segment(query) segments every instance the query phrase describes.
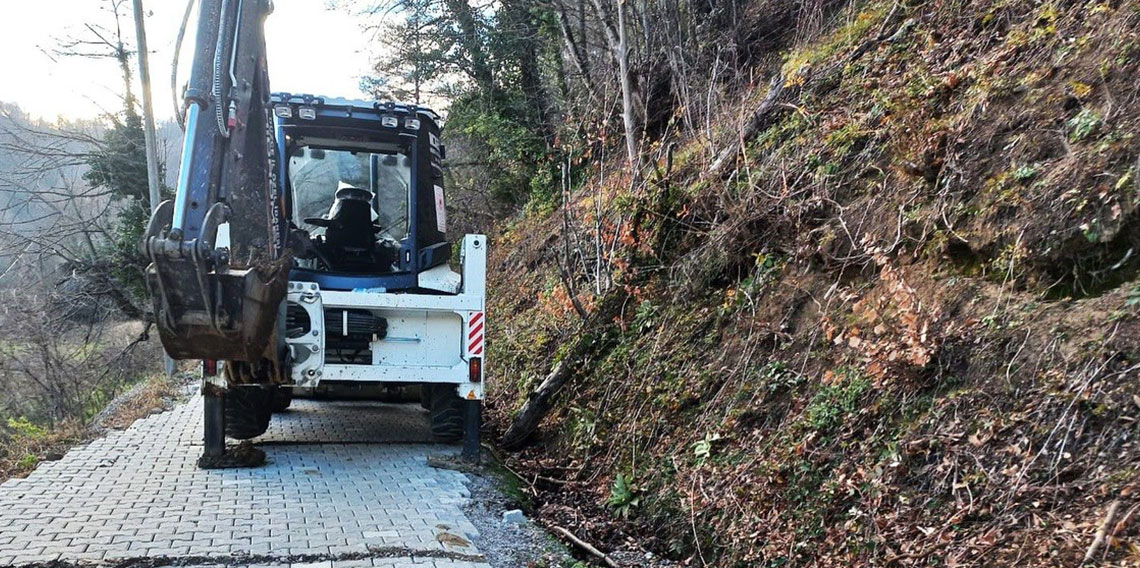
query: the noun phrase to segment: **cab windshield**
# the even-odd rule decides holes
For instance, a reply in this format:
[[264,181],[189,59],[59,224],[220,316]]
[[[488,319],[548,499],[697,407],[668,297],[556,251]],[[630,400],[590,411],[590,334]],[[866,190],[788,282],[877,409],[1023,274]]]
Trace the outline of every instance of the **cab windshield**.
[[381,229],[378,238],[400,241],[408,237],[411,176],[411,159],[404,153],[397,151],[387,153],[359,150],[329,149],[311,146],[300,146],[289,154],[288,174],[293,204],[293,218],[297,226],[316,236],[324,233],[324,228],[307,223],[305,219],[325,217],[333,205],[337,189],[346,186],[369,190],[372,194],[373,219]]

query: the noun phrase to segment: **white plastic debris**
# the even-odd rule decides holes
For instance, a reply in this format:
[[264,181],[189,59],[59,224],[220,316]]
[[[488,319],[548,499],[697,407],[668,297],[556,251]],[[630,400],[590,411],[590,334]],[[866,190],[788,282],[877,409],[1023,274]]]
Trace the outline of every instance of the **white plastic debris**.
[[504,522],[518,525],[526,522],[526,518],[524,514],[521,510],[516,509],[503,512],[503,520]]

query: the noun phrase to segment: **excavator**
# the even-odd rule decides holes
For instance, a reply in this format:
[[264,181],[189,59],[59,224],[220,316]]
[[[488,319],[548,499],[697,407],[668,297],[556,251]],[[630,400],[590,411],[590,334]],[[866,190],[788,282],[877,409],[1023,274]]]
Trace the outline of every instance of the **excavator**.
[[[273,414],[288,408],[295,390],[360,386],[419,387],[435,439],[446,442],[463,441],[462,457],[478,460],[484,371],[486,236],[465,234],[455,255],[447,236],[440,116],[423,106],[270,92],[263,24],[272,11],[271,0],[200,0],[193,62],[183,100],[186,127],[175,197],[160,204],[151,215],[140,247],[149,262],[145,277],[161,342],[172,359],[203,361],[204,451],[200,464],[224,462],[228,439],[251,440],[267,432]],[[450,269],[454,255],[462,271]]]

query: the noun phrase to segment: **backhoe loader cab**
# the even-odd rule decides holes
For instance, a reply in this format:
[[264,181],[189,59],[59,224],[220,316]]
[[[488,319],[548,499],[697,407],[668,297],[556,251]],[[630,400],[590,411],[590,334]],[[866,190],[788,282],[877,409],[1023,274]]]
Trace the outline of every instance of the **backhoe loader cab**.
[[282,334],[291,387],[305,388],[353,384],[422,385],[425,405],[432,413],[432,432],[439,440],[457,440],[464,431],[464,401],[473,401],[466,412],[475,412],[482,395],[483,318],[486,238],[469,234],[462,243],[462,276],[450,270],[451,244],[446,241],[446,219],[441,161],[444,156],[437,116],[429,110],[412,106],[331,99],[302,95],[276,94],[271,97],[280,160],[278,178],[295,266],[290,272]]
[[273,411],[287,408],[294,388],[421,385],[436,437],[445,441],[465,437],[464,456],[477,459],[483,376],[486,237],[466,234],[459,244],[460,273],[451,270],[452,246],[447,240],[439,117],[421,106],[270,93],[262,25],[273,9],[271,0],[199,0],[195,52],[185,96],[185,131],[175,198],[157,205],[139,249],[151,262],[145,276],[158,330],[166,352],[175,358],[203,360],[205,464],[226,463],[225,438],[252,439],[267,431]]
[[329,289],[358,289],[413,290],[419,287],[417,274],[446,263],[451,255],[451,245],[447,242],[441,161],[443,154],[437,115],[427,109],[391,103],[372,103],[300,95],[276,94],[271,97],[276,126],[284,207],[294,233],[295,255],[302,257],[291,279],[315,282]]

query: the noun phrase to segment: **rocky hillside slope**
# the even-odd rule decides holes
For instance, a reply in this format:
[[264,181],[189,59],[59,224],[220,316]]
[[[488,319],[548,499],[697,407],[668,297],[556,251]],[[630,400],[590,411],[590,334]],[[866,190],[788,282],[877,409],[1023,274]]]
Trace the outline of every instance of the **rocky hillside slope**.
[[[584,179],[555,211],[532,209],[496,236],[491,267],[490,417],[501,433],[551,370],[571,371],[548,417],[512,459],[532,473],[546,515],[602,546],[631,536],[649,551],[706,566],[1062,566],[1140,564],[1140,444],[1140,99],[1140,2],[990,0],[863,1],[827,10],[823,35],[769,59],[735,103],[704,128],[654,145],[645,176],[634,180],[620,164],[595,157],[573,165]],[[568,277],[570,258],[591,278]]]

